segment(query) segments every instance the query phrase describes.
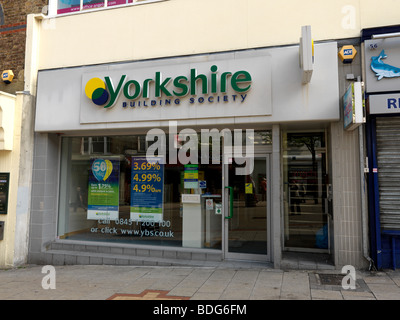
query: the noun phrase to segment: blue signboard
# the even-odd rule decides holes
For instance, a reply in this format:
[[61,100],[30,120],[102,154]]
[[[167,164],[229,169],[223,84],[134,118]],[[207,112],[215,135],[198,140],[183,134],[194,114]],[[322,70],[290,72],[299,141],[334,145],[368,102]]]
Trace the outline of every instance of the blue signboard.
[[151,221],[158,222],[163,220],[163,194],[164,176],[163,178],[164,167],[163,162],[161,157],[132,157],[131,191],[131,201],[130,216],[133,221]]

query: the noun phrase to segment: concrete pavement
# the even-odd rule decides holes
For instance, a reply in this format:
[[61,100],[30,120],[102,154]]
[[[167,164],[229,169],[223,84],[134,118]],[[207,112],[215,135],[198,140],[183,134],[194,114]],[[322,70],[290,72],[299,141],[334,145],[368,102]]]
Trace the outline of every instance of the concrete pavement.
[[386,270],[382,272],[356,271],[355,289],[344,289],[341,284],[342,274],[337,270],[278,270],[270,268],[254,268],[235,266],[201,267],[166,267],[138,266],[84,265],[52,266],[46,270],[43,266],[29,265],[23,267],[0,270],[0,300],[167,300],[307,300],[400,300],[400,271]]

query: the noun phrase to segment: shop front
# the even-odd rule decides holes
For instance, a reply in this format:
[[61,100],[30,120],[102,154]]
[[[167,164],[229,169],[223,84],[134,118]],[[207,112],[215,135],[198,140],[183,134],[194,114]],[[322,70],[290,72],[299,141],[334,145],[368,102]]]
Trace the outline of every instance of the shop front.
[[366,80],[366,88],[368,99],[368,118],[367,127],[369,170],[369,199],[371,246],[371,251],[376,262],[378,268],[396,268],[399,264],[399,253],[400,221],[399,210],[400,206],[399,195],[399,177],[400,159],[399,155],[400,109],[399,90],[400,82],[399,78],[400,54],[400,41],[398,36],[394,36],[400,29],[395,26],[363,30]]
[[[320,240],[319,236],[332,231],[332,220],[328,202],[330,181],[329,172],[329,123],[339,121],[337,44],[333,42],[315,44],[315,60],[311,83],[304,84],[299,66],[299,46],[293,46],[141,61],[84,66],[38,71],[34,174],[54,172],[55,179],[43,177],[45,188],[33,192],[33,200],[56,204],[56,212],[48,210],[48,220],[40,223],[41,232],[30,252],[31,262],[48,261],[55,263],[115,263],[138,264],[148,263],[165,264],[178,259],[196,261],[200,264],[208,260],[250,260],[279,263],[283,250],[318,252],[330,252],[332,245]],[[32,221],[38,218],[38,213],[32,212]]]

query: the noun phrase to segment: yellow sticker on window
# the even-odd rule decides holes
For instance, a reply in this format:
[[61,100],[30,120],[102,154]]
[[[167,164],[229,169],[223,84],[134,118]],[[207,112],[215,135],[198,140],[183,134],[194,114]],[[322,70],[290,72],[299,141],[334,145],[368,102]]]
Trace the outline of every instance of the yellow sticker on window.
[[245,193],[248,194],[252,194],[253,192],[253,187],[252,183],[246,183],[245,186]]

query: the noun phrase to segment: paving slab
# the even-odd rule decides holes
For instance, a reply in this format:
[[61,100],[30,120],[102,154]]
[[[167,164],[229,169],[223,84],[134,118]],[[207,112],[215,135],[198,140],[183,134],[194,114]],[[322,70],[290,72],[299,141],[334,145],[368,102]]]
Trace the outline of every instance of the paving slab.
[[[0,300],[81,300],[130,299],[134,300],[155,298],[160,299],[223,300],[368,300],[400,300],[400,271],[386,270],[377,272],[357,271],[357,288],[353,290],[345,290],[339,285],[321,285],[317,283],[316,270],[285,270],[256,267],[241,268],[224,265],[223,267],[158,267],[126,266],[107,266],[103,265],[77,266],[55,266],[55,273],[56,289],[45,290],[42,286],[42,281],[47,274],[42,272],[42,266],[29,266],[0,271]],[[329,270],[324,273],[333,273]]]
[[259,288],[255,288],[249,298],[251,300],[280,300],[281,296],[281,292],[280,287],[267,287],[261,288],[257,287]]
[[222,280],[218,279],[212,280],[210,279],[206,281],[198,290],[199,293],[217,293],[222,294],[225,289],[228,285],[230,281],[231,280]]
[[184,296],[191,297],[197,292],[199,288],[197,287],[192,287],[176,286],[176,287],[169,291],[168,295],[175,296]]
[[368,286],[377,300],[400,300],[400,290],[398,286],[397,285],[379,284],[373,283],[369,283]]
[[343,291],[341,291],[344,300],[376,300],[375,296],[370,292],[362,292],[347,290]]
[[384,273],[381,273],[377,274],[373,274],[366,276],[363,277],[364,281],[368,284],[384,284],[391,285],[396,284],[391,277],[390,277]]
[[290,271],[284,273],[282,282],[281,291],[281,299],[310,299],[311,295],[309,281],[309,276],[307,272],[298,272]]
[[203,292],[196,292],[191,298],[191,300],[219,300],[221,296],[221,293],[217,293]]
[[312,289],[311,292],[311,296],[312,300],[343,300],[343,297],[340,291],[326,290],[318,290]]

